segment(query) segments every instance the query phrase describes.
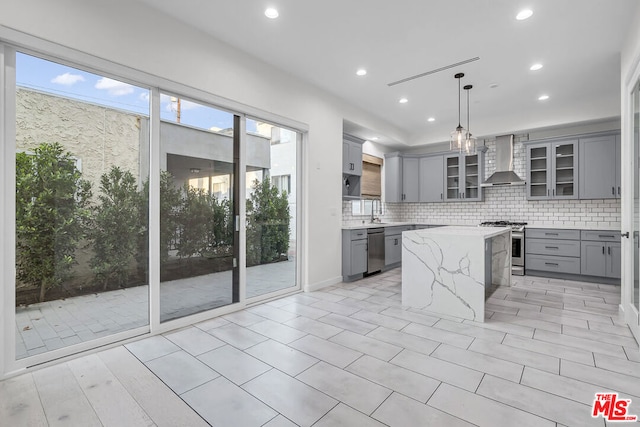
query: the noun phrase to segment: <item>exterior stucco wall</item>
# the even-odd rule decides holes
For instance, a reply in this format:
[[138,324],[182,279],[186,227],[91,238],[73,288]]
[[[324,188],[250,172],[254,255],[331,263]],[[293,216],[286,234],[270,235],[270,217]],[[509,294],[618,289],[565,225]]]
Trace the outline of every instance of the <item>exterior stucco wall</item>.
[[16,148],[20,151],[32,151],[41,144],[57,142],[81,161],[81,169],[83,178],[91,182],[94,195],[98,192],[101,175],[109,170],[111,166],[118,166],[138,177],[141,138],[140,123],[146,117],[77,100],[66,98],[18,87],[16,95]]

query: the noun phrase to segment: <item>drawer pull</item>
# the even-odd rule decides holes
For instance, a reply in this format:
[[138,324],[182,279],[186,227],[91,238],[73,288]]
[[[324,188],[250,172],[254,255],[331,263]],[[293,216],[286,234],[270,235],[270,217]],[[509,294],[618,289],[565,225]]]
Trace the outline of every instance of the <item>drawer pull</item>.
[[557,263],[545,262],[545,265],[556,266],[560,265]]
[[614,236],[612,235],[598,235],[599,238],[614,238]]
[[552,236],[557,236],[560,234],[556,233],[553,233],[545,232],[545,235],[551,236],[554,235]]
[[559,247],[557,246],[545,246],[545,249],[559,249]]

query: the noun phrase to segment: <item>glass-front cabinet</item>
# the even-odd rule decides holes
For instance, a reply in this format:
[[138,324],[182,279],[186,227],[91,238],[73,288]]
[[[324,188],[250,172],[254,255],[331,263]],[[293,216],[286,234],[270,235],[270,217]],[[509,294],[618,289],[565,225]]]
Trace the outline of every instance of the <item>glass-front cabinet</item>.
[[483,163],[483,152],[479,152],[471,155],[460,154],[444,155],[445,193],[445,200],[450,201],[481,201],[483,196],[480,184],[482,181],[482,168],[480,167]]
[[577,183],[577,158],[578,140],[564,140],[552,142],[536,143],[527,146],[527,198],[531,200],[542,199],[573,199],[578,198]]

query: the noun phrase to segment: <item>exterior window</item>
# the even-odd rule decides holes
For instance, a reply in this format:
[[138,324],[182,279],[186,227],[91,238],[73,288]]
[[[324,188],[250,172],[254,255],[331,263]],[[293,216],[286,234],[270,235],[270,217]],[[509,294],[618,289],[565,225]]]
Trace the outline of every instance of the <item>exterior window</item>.
[[291,176],[289,175],[280,175],[278,176],[273,176],[272,179],[272,183],[279,191],[280,192],[286,192],[288,195],[291,191]]

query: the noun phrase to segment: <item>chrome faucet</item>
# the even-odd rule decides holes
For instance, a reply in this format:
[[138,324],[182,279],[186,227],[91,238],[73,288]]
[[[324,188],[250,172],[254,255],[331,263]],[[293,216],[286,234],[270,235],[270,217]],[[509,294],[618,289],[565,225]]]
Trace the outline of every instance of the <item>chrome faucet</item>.
[[[370,223],[375,223],[377,218],[375,218],[375,205],[376,200],[372,198],[371,203],[371,216]],[[381,202],[379,201],[378,201],[379,203]]]

